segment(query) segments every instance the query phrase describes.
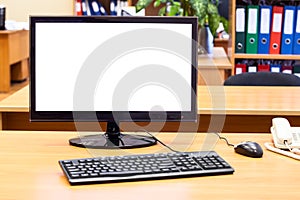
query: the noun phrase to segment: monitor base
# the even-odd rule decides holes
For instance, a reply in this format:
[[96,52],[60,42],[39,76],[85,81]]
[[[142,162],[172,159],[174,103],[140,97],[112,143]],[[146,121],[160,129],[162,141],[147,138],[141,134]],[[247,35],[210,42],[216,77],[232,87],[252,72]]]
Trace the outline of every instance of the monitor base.
[[69,140],[69,144],[73,146],[81,147],[85,148],[104,149],[119,149],[117,148],[123,149],[138,148],[150,146],[155,145],[158,141],[154,138],[149,136],[137,135],[119,134],[115,137],[109,137],[107,133],[103,134],[100,134],[84,136],[76,138],[73,138]]

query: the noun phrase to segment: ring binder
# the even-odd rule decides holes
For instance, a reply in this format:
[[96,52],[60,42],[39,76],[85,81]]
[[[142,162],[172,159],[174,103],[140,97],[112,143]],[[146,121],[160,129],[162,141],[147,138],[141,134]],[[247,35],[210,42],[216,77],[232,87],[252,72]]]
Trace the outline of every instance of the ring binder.
[[270,38],[270,30],[271,22],[272,6],[260,6],[260,16],[258,40],[258,54],[269,54]]
[[245,53],[245,25],[246,15],[245,6],[237,6],[236,11],[236,22],[235,33],[236,37],[235,46],[235,53]]
[[254,5],[250,5],[248,6],[247,7],[247,23],[246,42],[246,53],[251,53],[255,54],[257,53],[258,43],[258,22],[259,14],[258,9],[259,11],[259,6]]
[[280,54],[281,36],[282,21],[283,11],[283,7],[279,6],[273,6],[272,19],[272,25],[270,39],[270,54]]
[[297,6],[296,12],[297,12],[296,20],[295,20],[296,22],[294,35],[293,54],[300,54],[300,6]]
[[284,9],[284,18],[282,31],[281,50],[281,54],[292,54],[293,52],[293,45],[294,31],[295,17],[295,13],[296,7],[294,6],[285,6]]

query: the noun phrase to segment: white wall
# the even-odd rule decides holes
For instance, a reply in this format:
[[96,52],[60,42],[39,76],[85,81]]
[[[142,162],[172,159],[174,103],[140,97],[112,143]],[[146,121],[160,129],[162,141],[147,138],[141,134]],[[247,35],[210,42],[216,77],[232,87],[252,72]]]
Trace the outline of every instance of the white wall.
[[29,21],[29,16],[32,15],[73,15],[73,10],[74,0],[0,0],[0,4],[3,4],[6,8],[6,20],[27,21]]

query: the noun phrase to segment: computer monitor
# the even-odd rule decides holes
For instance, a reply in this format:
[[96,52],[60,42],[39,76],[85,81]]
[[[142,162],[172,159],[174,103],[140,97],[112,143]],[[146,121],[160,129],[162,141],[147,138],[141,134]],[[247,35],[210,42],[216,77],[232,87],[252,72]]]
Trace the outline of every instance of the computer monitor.
[[156,139],[150,136],[120,133],[119,123],[123,121],[138,122],[167,121],[197,121],[197,111],[196,89],[197,81],[197,18],[193,17],[127,17],[105,16],[31,16],[30,21],[30,114],[31,121],[56,121],[93,122],[107,122],[107,127],[104,134],[98,133],[70,139],[71,145],[93,148],[131,148],[148,146],[156,143]]

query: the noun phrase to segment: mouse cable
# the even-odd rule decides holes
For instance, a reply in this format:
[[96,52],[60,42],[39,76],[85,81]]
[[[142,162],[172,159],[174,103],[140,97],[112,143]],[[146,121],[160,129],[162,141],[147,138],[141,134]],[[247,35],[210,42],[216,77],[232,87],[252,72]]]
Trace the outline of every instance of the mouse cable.
[[144,132],[151,136],[154,140],[158,142],[165,147],[171,151],[177,153],[181,153],[181,151],[178,151],[172,148],[168,145],[164,143],[160,140],[157,138],[152,134],[148,131],[144,129],[143,130]]
[[215,132],[213,132],[214,134],[218,136],[220,140],[224,140],[228,146],[230,146],[234,147],[235,145],[228,142],[228,140],[224,137],[222,137],[219,133]]
[[[149,135],[155,140],[165,147],[169,149],[171,151],[178,153],[182,152],[180,151],[178,151],[172,148],[168,145],[164,143],[160,140],[157,138],[152,134],[148,131],[144,129],[141,131],[143,131]],[[220,134],[215,132],[212,133],[216,135],[217,135],[220,140],[224,140],[228,146],[231,146],[233,147],[236,146],[228,142],[228,140],[224,137],[220,136]]]

